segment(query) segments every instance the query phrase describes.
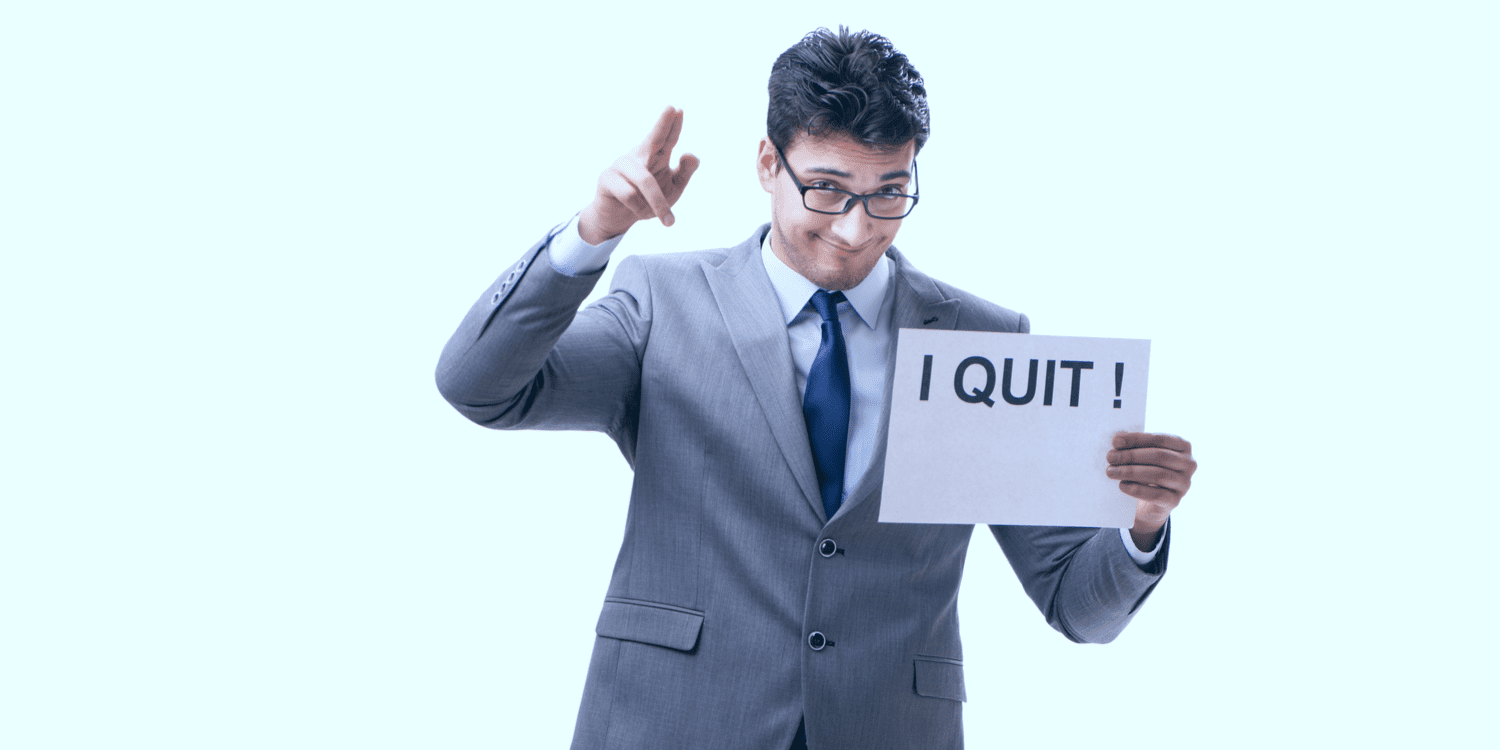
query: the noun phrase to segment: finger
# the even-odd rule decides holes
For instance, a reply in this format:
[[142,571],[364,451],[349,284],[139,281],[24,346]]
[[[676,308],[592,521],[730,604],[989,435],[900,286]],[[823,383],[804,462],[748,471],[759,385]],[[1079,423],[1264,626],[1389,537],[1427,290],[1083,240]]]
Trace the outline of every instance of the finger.
[[1187,453],[1191,453],[1191,446],[1189,442],[1175,435],[1156,433],[1128,432],[1119,432],[1114,435],[1112,442],[1113,448],[1122,449],[1140,447],[1160,447]]
[[683,110],[675,109],[671,125],[661,149],[668,156],[677,143],[682,129],[684,114]]
[[1110,466],[1105,473],[1112,479],[1153,485],[1171,490],[1179,494],[1185,493],[1191,481],[1184,477],[1181,473],[1155,466]]
[[[676,129],[680,129],[680,121],[679,112],[669,105],[663,111],[647,136],[638,149],[639,153],[648,158],[662,148],[670,134]],[[672,135],[674,144],[676,135]]]
[[629,159],[629,163],[622,164],[620,170],[624,177],[635,187],[637,192],[648,204],[653,215],[662,219],[664,225],[670,226],[674,220],[670,210],[671,205],[659,186],[655,177],[641,163]]
[[633,184],[617,171],[610,170],[607,181],[600,180],[600,184],[607,184],[607,195],[620,205],[630,212],[630,222],[639,222],[655,216],[654,212]]
[[1180,502],[1181,495],[1166,488],[1157,487],[1122,480],[1119,485],[1121,492],[1132,497],[1157,505],[1162,506],[1169,510],[1175,508]]
[[690,179],[700,165],[700,160],[691,153],[680,156],[678,167],[672,173],[671,181],[679,197]]
[[1107,463],[1113,465],[1153,465],[1167,468],[1190,475],[1196,470],[1196,463],[1189,454],[1162,448],[1135,448],[1122,450],[1112,449],[1106,453]]
[[634,222],[653,218],[655,214],[636,188],[625,176],[615,169],[609,169],[601,176],[599,185],[602,192],[619,204],[632,214]]

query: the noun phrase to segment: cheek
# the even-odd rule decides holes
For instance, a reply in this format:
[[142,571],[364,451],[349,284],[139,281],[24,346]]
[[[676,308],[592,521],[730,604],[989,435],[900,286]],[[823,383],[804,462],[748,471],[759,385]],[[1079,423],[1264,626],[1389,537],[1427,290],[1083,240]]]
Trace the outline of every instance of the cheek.
[[794,210],[802,207],[789,199],[784,195],[779,195],[773,202],[773,209],[780,225],[786,231],[792,231],[798,223],[798,217]]

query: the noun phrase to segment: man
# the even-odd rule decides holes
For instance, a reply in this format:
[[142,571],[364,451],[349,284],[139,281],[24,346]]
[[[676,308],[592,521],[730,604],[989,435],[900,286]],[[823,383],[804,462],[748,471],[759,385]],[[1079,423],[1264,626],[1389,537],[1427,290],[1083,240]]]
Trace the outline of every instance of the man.
[[[771,221],[733,248],[693,253],[627,257],[618,265],[610,295],[579,311],[619,239],[635,222],[655,218],[666,224],[699,162],[689,154],[670,166],[683,112],[667,109],[643,143],[602,174],[590,205],[530,249],[475,304],[443,352],[437,372],[440,391],[461,413],[494,428],[590,429],[609,433],[635,471],[625,534],[601,615],[573,743],[574,748],[944,748],[961,746],[962,658],[955,608],[970,526],[877,523],[896,331],[901,327],[1027,332],[1027,318],[922,275],[891,244],[918,197],[916,156],[929,132],[922,77],[882,36],[843,30],[812,33],[777,59],[771,76],[768,132],[756,157],[760,183],[772,197]],[[990,527],[1025,588],[1053,626],[1074,641],[1108,642],[1121,631],[1165,570],[1167,515],[1187,490],[1194,467],[1188,444],[1173,436],[1121,433],[1105,459],[1123,491],[1139,500],[1135,526],[1127,533],[1113,529],[1000,526]]]

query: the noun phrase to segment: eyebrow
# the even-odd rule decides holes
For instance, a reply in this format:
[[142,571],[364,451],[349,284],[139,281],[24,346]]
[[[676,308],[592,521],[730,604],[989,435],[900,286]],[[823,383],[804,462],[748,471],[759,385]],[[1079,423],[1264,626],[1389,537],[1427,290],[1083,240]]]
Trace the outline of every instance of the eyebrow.
[[[853,177],[851,173],[827,167],[813,167],[805,170],[806,172],[811,173],[823,174],[835,176],[847,179]],[[910,177],[911,173],[906,169],[886,173],[880,176],[878,181],[885,181],[903,177]]]

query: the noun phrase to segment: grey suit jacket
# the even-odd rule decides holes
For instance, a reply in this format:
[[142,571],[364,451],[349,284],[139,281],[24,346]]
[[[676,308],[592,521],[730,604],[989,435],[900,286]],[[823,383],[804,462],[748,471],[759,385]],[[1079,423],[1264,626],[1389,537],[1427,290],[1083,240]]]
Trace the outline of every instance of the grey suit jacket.
[[[596,430],[611,435],[635,471],[625,534],[603,606],[572,747],[578,748],[786,748],[804,715],[809,743],[818,749],[961,748],[964,682],[956,603],[971,526],[877,523],[883,467],[884,424],[872,468],[831,520],[825,517],[794,376],[786,328],[759,253],[766,224],[733,249],[623,258],[609,295],[580,311],[579,306],[603,273],[571,278],[553,270],[544,238],[499,278],[474,305],[443,351],[436,374],[440,391],[462,414],[487,427]],[[1130,560],[1115,529],[995,526],[990,528],[1027,592],[1052,626],[1076,642],[1108,642],[1122,630],[1165,569],[1165,547],[1149,573]],[[919,273],[893,247],[895,326],[1026,332],[1027,319]]]

